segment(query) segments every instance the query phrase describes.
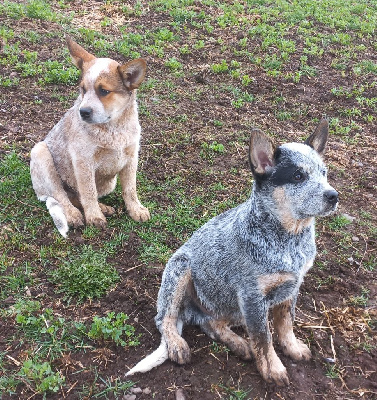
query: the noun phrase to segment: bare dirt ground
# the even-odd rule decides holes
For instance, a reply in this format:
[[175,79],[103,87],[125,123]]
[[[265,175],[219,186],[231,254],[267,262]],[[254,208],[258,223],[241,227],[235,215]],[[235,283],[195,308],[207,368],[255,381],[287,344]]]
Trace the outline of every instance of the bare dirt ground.
[[[252,362],[244,362],[210,339],[195,327],[186,328],[183,334],[192,349],[192,361],[189,365],[179,366],[169,361],[147,374],[134,376],[135,386],[146,391],[135,394],[136,399],[175,399],[180,387],[187,399],[289,399],[377,399],[377,304],[376,235],[377,217],[377,145],[375,121],[370,123],[358,115],[351,117],[361,129],[347,133],[347,137],[331,134],[325,161],[329,166],[329,180],[340,194],[339,215],[346,214],[353,217],[351,223],[338,229],[330,225],[327,219],[317,221],[318,253],[315,265],[303,283],[297,306],[296,334],[310,345],[313,356],[310,362],[294,362],[277,350],[289,373],[291,384],[285,388],[278,388],[263,381]],[[254,78],[247,88],[256,100],[237,108],[231,107],[232,93],[217,89],[231,78],[226,75],[214,74],[208,67],[228,56],[218,44],[180,56],[185,70],[184,76],[174,76],[161,59],[150,54],[142,54],[148,61],[148,78],[159,81],[158,87],[140,93],[142,136],[139,171],[158,186],[178,175],[184,178],[186,196],[196,195],[198,188],[209,188],[215,182],[227,182],[226,189],[217,191],[218,201],[239,195],[242,200],[251,186],[246,154],[249,126],[257,126],[272,133],[280,142],[301,140],[309,134],[323,113],[334,119],[339,116],[340,110],[357,106],[354,98],[336,97],[330,92],[333,87],[354,87],[359,77],[335,73],[331,65],[334,57],[331,53],[315,59],[316,76],[304,77],[297,83],[273,77],[254,64],[250,64],[248,74]],[[96,370],[105,379],[123,378],[124,373],[159,344],[160,336],[154,325],[155,305],[164,264],[158,261],[147,264],[140,261],[138,251],[143,241],[135,230],[122,248],[109,262],[116,266],[122,280],[115,289],[102,298],[79,305],[65,303],[40,269],[39,274],[40,284],[30,288],[32,296],[68,319],[85,319],[111,311],[127,313],[140,336],[140,346],[125,348],[106,343],[93,350],[67,353],[55,362],[53,366],[65,376],[65,385],[58,393],[47,395],[52,399],[94,398],[103,383],[95,377]],[[73,101],[74,87],[53,84],[41,86],[33,76],[21,80],[17,86],[0,88],[0,159],[14,146],[25,162],[29,162],[29,153],[34,143],[42,139]],[[0,15],[0,23],[13,29],[22,48],[37,52],[41,60],[62,60],[62,50],[65,46],[62,27],[57,23],[26,18],[16,20]],[[19,339],[14,321],[9,318],[0,321],[0,350],[21,361],[26,347]],[[144,16],[127,20],[127,29],[135,31],[141,26],[151,29],[164,26],[164,13],[151,12]],[[110,228],[100,233],[96,239],[86,239],[80,231],[71,232],[68,239],[72,245],[94,244],[110,237],[114,231]],[[203,141],[222,143],[228,151],[209,160],[200,155]],[[49,246],[53,240],[49,234],[53,226],[40,226],[34,246]],[[4,393],[2,398],[39,399],[27,386],[20,386],[14,395]],[[157,193],[144,193],[145,197],[153,199],[161,210],[170,204],[169,197],[162,191]],[[286,120],[277,119],[276,112],[280,109],[293,113],[298,109],[305,109],[305,113]],[[95,14],[97,2],[83,5],[94,14],[86,15],[87,23],[97,29]],[[36,262],[31,253],[14,250],[12,256],[18,260]],[[32,45],[22,34],[28,30],[39,32],[41,39]],[[230,48],[237,45],[234,36],[225,36],[226,29],[217,33]],[[19,76],[12,66],[0,65],[1,75]],[[178,248],[182,240],[170,235],[166,241],[171,250]],[[287,69],[295,70],[299,64],[299,56],[292,55]],[[82,396],[81,388],[94,382],[92,392]],[[179,43],[165,50],[166,56],[175,55]],[[377,97],[377,86],[368,88],[368,97]],[[116,33],[116,27],[101,27],[105,34]],[[17,368],[8,357],[3,364],[9,369]],[[113,51],[107,55],[120,61],[126,59]],[[285,97],[282,103],[274,101],[278,95]],[[56,95],[69,97],[63,104]],[[13,303],[11,297],[2,306],[7,307]],[[46,212],[42,206],[32,214]],[[124,213],[112,218],[127,218]],[[187,116],[178,121],[173,119],[178,116]],[[73,19],[72,27],[81,21]]]

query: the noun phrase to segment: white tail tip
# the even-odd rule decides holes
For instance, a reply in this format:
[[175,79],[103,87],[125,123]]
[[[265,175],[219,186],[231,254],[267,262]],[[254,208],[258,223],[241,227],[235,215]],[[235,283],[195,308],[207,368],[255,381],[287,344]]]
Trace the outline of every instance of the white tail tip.
[[167,345],[163,339],[160,346],[152,353],[141,360],[138,364],[125,374],[125,376],[130,376],[136,373],[143,373],[149,371],[154,368],[160,365],[168,359],[168,352]]
[[46,200],[46,205],[53,220],[56,227],[60,233],[66,239],[69,228],[68,225],[67,220],[64,213],[62,208],[58,202],[52,197],[48,197]]

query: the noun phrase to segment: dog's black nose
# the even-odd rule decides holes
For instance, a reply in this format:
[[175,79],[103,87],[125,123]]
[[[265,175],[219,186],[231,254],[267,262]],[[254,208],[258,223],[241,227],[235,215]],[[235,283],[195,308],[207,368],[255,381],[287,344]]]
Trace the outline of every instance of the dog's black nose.
[[338,192],[334,190],[328,190],[324,192],[324,197],[326,201],[332,205],[335,205],[338,201]]
[[80,108],[79,113],[80,111],[80,115],[83,120],[89,120],[91,117],[93,112],[92,108],[88,107],[82,107],[84,108]]

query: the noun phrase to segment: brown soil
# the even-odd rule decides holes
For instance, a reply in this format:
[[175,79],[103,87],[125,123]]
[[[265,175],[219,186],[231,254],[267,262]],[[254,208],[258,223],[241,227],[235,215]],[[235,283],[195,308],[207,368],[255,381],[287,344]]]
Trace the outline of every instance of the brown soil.
[[[283,389],[263,382],[253,362],[244,362],[221,347],[218,351],[211,340],[195,327],[185,327],[183,335],[192,349],[191,364],[179,366],[169,361],[153,371],[133,378],[140,389],[150,388],[150,393],[135,393],[137,399],[176,399],[177,389],[182,388],[187,399],[209,400],[229,397],[224,387],[249,390],[248,399],[377,399],[376,299],[377,291],[375,262],[373,271],[364,267],[376,260],[376,241],[360,213],[361,209],[371,215],[370,224],[376,226],[377,189],[376,185],[377,167],[375,126],[355,116],[361,130],[354,141],[331,135],[325,160],[330,167],[329,180],[340,193],[340,212],[357,218],[345,228],[354,239],[342,248],[341,233],[329,229],[325,219],[318,221],[318,258],[302,286],[297,307],[296,334],[310,344],[313,357],[310,362],[294,362],[277,350],[289,373],[291,385]],[[210,52],[196,50],[181,59],[187,69],[183,78],[176,78],[165,68],[161,59],[148,56],[148,78],[173,80],[175,97],[169,100],[170,89],[156,89],[143,94],[142,102],[149,113],[140,115],[143,134],[139,168],[152,181],[160,183],[179,174],[186,179],[187,193],[195,193],[196,188],[205,188],[214,182],[226,181],[240,197],[251,186],[246,156],[248,129],[254,125],[274,133],[280,142],[303,139],[315,126],[313,119],[325,114],[336,118],[339,109],[354,106],[353,99],[336,98],[329,89],[341,86],[352,87],[358,78],[342,77],[331,68],[332,54],[314,60],[320,73],[317,77],[304,77],[296,84],[268,76],[261,68],[251,64],[249,74],[255,78],[247,90],[259,99],[238,109],[230,107],[231,95],[215,90],[227,76],[212,74],[207,66],[226,57],[215,45]],[[158,289],[164,264],[146,265],[140,262],[137,250],[141,242],[137,232],[131,232],[129,240],[111,262],[117,266],[122,282],[102,299],[80,306],[66,305],[47,280],[37,287],[31,288],[31,294],[66,318],[87,319],[94,315],[105,315],[106,311],[125,312],[141,335],[141,345],[128,350],[105,343],[94,351],[71,353],[55,364],[67,377],[64,389],[50,399],[77,399],[83,386],[95,380],[92,366],[97,366],[102,377],[123,378],[126,371],[158,346],[160,337],[153,320]],[[31,77],[12,88],[2,88],[0,95],[0,156],[7,152],[6,145],[14,143],[27,161],[32,145],[43,138],[65,111],[53,93],[70,94],[73,88],[51,85],[42,88]],[[30,51],[38,51],[41,59],[62,59],[61,50],[65,45],[61,35],[44,36]],[[42,34],[62,31],[58,24],[26,19],[17,22],[0,15],[0,21],[19,33],[29,28]],[[8,342],[16,330],[10,319],[0,323],[0,351],[8,350],[14,359],[22,360],[23,344]],[[200,156],[201,142],[214,140],[225,145],[229,151],[210,162]],[[276,106],[292,111],[306,107],[306,114],[287,121],[278,121],[275,116]],[[369,291],[367,306],[361,307],[352,305],[351,296],[359,296],[363,287]],[[36,246],[50,243],[49,228],[41,228]],[[91,243],[79,232],[71,232],[68,239],[74,243]],[[331,379],[325,375],[335,358],[339,378]],[[38,398],[24,386],[13,398]],[[165,26],[160,14],[148,20],[148,27]],[[169,199],[149,193],[150,197],[162,207],[169,203]],[[188,121],[178,125],[170,119],[186,113]],[[284,94],[284,106],[274,104],[273,99],[278,94]],[[4,76],[13,72],[7,65],[0,65],[0,73]],[[168,244],[173,249],[179,247],[181,241],[171,237]],[[299,60],[293,57],[288,68],[294,70]],[[228,191],[219,192],[221,201],[229,196]],[[213,120],[223,121],[223,127],[214,127]],[[201,94],[194,101],[190,96],[199,90]],[[112,232],[107,230],[100,234],[106,239]],[[24,261],[28,254],[13,254]],[[230,168],[238,168],[237,174],[229,174]],[[170,56],[177,56],[177,51],[172,47]],[[108,55],[122,62],[116,53]],[[227,145],[232,142],[244,144],[231,147]],[[213,174],[203,174],[204,170],[212,170]],[[369,95],[377,96],[375,87]],[[13,363],[7,358],[7,369]],[[36,104],[35,99],[42,100],[42,104]],[[142,24],[142,16],[135,24]],[[367,350],[364,345],[367,341],[370,345]]]

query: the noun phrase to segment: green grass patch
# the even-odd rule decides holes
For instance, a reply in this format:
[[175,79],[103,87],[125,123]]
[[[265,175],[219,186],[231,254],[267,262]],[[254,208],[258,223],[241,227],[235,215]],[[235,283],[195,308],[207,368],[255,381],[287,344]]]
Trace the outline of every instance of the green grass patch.
[[350,220],[342,215],[337,215],[333,217],[327,222],[328,227],[332,230],[337,231],[344,229],[347,226],[352,223]]
[[32,188],[29,167],[19,154],[14,151],[9,151],[0,161],[0,195],[2,202],[2,206],[0,210],[0,224],[6,232],[6,236],[0,236],[0,245],[5,249],[9,249],[16,248],[25,250],[29,247],[31,238],[35,238],[39,229],[41,224],[49,223],[48,213],[43,213],[42,208],[42,204],[38,201]]
[[50,279],[57,287],[58,292],[63,294],[67,300],[74,298],[80,302],[84,300],[102,297],[110,288],[114,287],[120,278],[115,268],[108,263],[106,253],[100,251],[96,251],[89,245],[85,245],[76,249],[72,253],[67,256],[67,260],[63,260],[60,266],[50,273]]
[[34,19],[44,20],[49,21],[61,21],[65,19],[62,15],[54,12],[51,8],[50,3],[42,0],[30,0],[25,3],[21,3],[5,0],[0,6],[0,12],[8,17],[15,19],[21,19],[26,17]]
[[133,347],[139,345],[139,336],[135,336],[135,327],[125,323],[130,318],[123,313],[114,314],[114,312],[110,312],[104,317],[100,317],[94,316],[92,324],[87,334],[88,338],[98,341],[110,341],[125,347]]

